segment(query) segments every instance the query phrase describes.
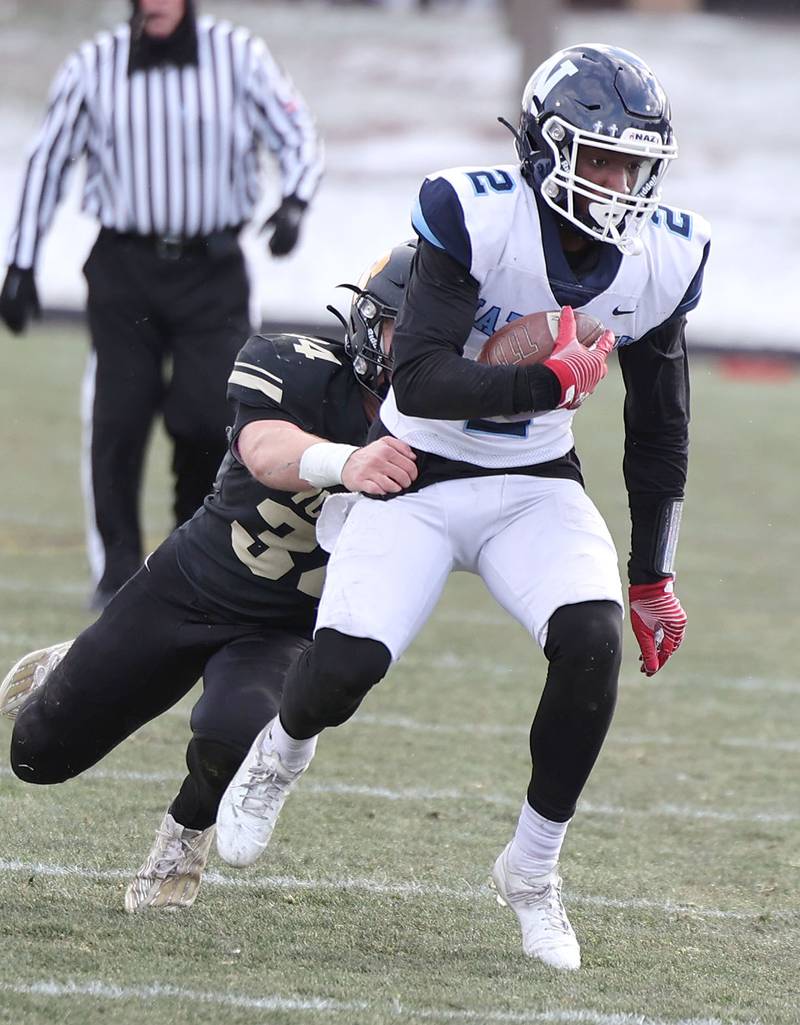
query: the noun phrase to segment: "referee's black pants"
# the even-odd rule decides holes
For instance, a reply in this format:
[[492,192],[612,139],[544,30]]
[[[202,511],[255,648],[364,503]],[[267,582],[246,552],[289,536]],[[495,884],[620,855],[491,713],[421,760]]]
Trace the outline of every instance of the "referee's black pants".
[[234,230],[178,246],[168,246],[151,238],[118,234],[102,229],[84,269],[88,285],[88,314],[93,350],[84,384],[84,422],[86,433],[84,475],[87,509],[89,559],[99,596],[112,594],[138,569],[143,557],[140,517],[140,492],[147,441],[156,415],[160,413],[173,444],[174,510],[176,525],[190,518],[208,493],[226,448],[225,430],[233,411],[226,398],[227,379],[235,357],[250,333],[249,286],[243,256]]
[[[187,775],[169,808],[174,818],[184,826],[203,830],[215,821],[218,803],[260,728],[276,715],[287,669],[310,643],[313,616],[303,611],[260,622],[217,612],[202,600],[178,567],[171,538],[165,541],[107,605],[98,619],[78,636],[65,656],[20,710],[12,735],[10,758],[13,770],[20,779],[33,784],[56,784],[81,774],[141,727],[177,703],[203,676],[203,692],[191,711],[191,735],[186,752]],[[131,744],[139,765],[147,769],[149,751],[159,737],[143,732]]]

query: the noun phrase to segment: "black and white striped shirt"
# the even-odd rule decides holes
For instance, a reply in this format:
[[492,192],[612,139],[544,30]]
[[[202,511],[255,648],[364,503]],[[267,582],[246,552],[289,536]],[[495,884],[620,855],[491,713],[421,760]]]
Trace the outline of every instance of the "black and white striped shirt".
[[65,61],[53,84],[47,113],[28,160],[16,222],[10,239],[7,262],[22,268],[34,267],[40,241],[49,228],[72,166],[85,153],[88,162],[81,206],[105,227],[121,232],[190,238],[244,223],[251,217],[261,193],[260,154],[265,148],[275,156],[281,172],[281,194],[309,201],[322,175],[323,153],[310,110],[285,73],[276,63],[262,40],[224,21],[202,16],[197,22],[198,64],[183,67],[163,66],[128,74],[130,27],[128,23],[85,43]]

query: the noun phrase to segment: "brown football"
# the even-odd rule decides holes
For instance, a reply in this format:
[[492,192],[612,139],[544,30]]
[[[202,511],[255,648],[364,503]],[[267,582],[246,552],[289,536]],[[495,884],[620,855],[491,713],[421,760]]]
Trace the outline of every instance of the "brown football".
[[[521,366],[537,364],[548,358],[553,350],[558,331],[560,311],[531,313],[514,320],[499,329],[486,341],[477,357],[477,362],[492,365],[512,365]],[[587,348],[599,340],[605,329],[603,325],[596,317],[575,310],[577,340]]]

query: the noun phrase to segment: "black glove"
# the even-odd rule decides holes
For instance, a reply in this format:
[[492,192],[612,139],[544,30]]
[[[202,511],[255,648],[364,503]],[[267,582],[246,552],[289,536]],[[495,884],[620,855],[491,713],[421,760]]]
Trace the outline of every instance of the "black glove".
[[20,334],[24,331],[30,318],[40,318],[41,310],[32,269],[21,269],[13,265],[9,265],[0,296],[0,316],[12,333]]
[[264,223],[261,231],[274,228],[269,243],[270,250],[273,256],[284,256],[290,253],[296,245],[299,237],[301,222],[307,206],[306,202],[294,196],[285,197],[280,205]]

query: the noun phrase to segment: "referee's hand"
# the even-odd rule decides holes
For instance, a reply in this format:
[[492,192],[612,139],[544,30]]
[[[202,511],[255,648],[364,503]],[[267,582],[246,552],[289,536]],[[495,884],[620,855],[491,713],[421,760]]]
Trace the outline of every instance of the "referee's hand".
[[0,317],[13,334],[21,334],[25,329],[30,318],[38,318],[42,315],[32,269],[22,269],[10,264],[0,295]]
[[288,255],[295,247],[299,238],[301,222],[307,206],[305,202],[293,196],[285,197],[280,205],[264,224],[262,230],[267,231],[273,229],[269,244],[272,255],[278,257]]

